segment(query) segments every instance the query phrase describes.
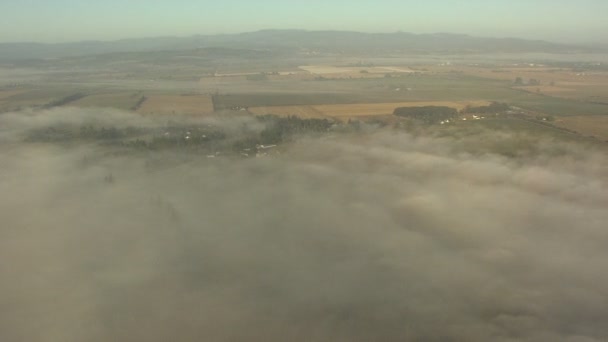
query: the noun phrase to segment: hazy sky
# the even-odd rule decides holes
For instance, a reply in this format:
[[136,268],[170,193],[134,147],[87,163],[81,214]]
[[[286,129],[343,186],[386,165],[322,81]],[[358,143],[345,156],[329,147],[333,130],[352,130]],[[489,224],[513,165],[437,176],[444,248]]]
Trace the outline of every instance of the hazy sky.
[[449,32],[491,36],[512,36],[562,41],[601,42],[608,29],[608,21],[604,18],[608,10],[608,0],[426,0],[422,1],[390,0],[213,0],[0,0],[0,41],[32,41],[57,42],[92,39],[110,40],[133,37],[227,33],[233,33],[272,28],[352,30],[372,32],[392,32],[400,30],[417,33],[440,32]]

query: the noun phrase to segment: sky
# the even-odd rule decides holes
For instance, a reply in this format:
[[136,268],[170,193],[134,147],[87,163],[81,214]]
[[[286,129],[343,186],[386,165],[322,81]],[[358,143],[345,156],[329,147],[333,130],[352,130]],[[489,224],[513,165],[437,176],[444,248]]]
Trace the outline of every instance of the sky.
[[608,21],[604,18],[608,10],[608,0],[431,0],[419,1],[397,0],[256,0],[102,0],[0,0],[0,42],[34,41],[39,42],[61,42],[87,40],[113,40],[127,38],[248,32],[263,29],[350,30],[368,32],[391,32],[400,31],[418,33],[450,32],[484,36],[532,38],[563,42],[602,42],[604,33],[608,31]]

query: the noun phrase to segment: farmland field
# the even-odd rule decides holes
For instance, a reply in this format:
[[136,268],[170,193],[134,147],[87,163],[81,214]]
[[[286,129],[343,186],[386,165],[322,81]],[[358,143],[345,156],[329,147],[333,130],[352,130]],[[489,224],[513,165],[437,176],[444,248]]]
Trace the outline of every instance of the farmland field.
[[442,106],[451,107],[460,110],[468,105],[473,106],[489,105],[489,101],[479,101],[459,101],[409,102],[387,103],[338,104],[303,106],[271,106],[255,107],[249,108],[250,112],[257,115],[270,114],[281,116],[301,116],[307,118],[331,118],[339,120],[344,120],[352,118],[369,117],[391,115],[395,108],[402,107]]
[[21,94],[22,93],[26,91],[24,90],[2,90],[4,91],[0,91],[0,101],[3,100],[4,100],[15,95]]
[[389,103],[354,104],[338,105],[327,105],[313,106],[318,110],[326,115],[337,118],[344,117],[348,117],[367,116],[392,114],[395,108],[402,107],[444,106],[458,109],[462,109],[468,105],[476,106],[486,105],[490,103],[486,101],[468,101],[464,102],[444,101],[434,101],[432,102],[411,102]]
[[53,102],[74,94],[79,92],[73,89],[57,89],[45,88],[43,89],[32,89],[13,92],[0,100],[0,104],[4,110],[14,110],[19,108],[36,107],[41,107]]
[[328,116],[323,113],[316,108],[316,106],[310,106],[304,105],[302,106],[274,106],[254,107],[248,109],[250,113],[257,115],[261,115],[270,114],[280,116],[297,116],[301,118],[327,118]]
[[87,96],[74,102],[70,103],[71,106],[90,107],[110,107],[120,109],[129,110],[135,105],[142,95],[138,93],[126,93],[96,94]]
[[208,95],[151,95],[146,99],[138,110],[139,113],[146,114],[178,114],[201,115],[206,115],[214,112],[212,97]]
[[416,73],[417,72],[406,67],[384,66],[342,66],[320,65],[312,65],[308,66],[300,66],[299,69],[304,70],[308,75],[322,78],[337,79],[375,79]]
[[602,140],[608,141],[608,116],[571,116],[559,118],[556,123],[556,126],[566,128],[577,132],[586,136],[593,136]]
[[[161,66],[166,77],[158,76],[158,68],[123,69],[115,73],[108,73],[105,69],[80,75],[67,71],[55,73],[37,88],[25,90],[7,89],[0,92],[0,107],[3,111],[31,107],[42,107],[77,93],[88,95],[69,103],[70,106],[103,107],[131,110],[146,96],[137,111],[143,114],[179,114],[203,115],[216,111],[240,109],[244,108],[255,114],[267,112],[285,116],[348,118],[386,115],[391,113],[395,106],[412,103],[445,103],[456,108],[475,101],[493,101],[504,102],[538,115],[568,116],[608,115],[608,72],[601,68],[585,70],[579,68],[531,63],[496,62],[489,64],[467,64],[462,62],[442,63],[443,59],[424,57],[424,62],[408,63],[406,58],[387,58],[372,60],[353,58],[338,59],[334,57],[279,61],[261,59],[249,64],[231,61],[199,66],[180,58],[179,67]],[[190,82],[174,78],[188,72]],[[520,85],[513,82],[521,77]],[[70,89],[62,88],[69,83]],[[539,83],[529,84],[533,79]],[[185,96],[180,94],[202,94]]]
[[4,91],[0,91],[0,110],[5,110],[10,109],[11,99],[11,97],[16,96],[26,91],[24,90],[2,90]]
[[608,102],[608,71],[583,71],[572,68],[544,67],[534,66],[500,67],[448,66],[430,66],[427,70],[434,74],[459,74],[488,79],[507,81],[511,86],[518,77],[522,83],[515,88],[534,93],[577,100],[603,102]]

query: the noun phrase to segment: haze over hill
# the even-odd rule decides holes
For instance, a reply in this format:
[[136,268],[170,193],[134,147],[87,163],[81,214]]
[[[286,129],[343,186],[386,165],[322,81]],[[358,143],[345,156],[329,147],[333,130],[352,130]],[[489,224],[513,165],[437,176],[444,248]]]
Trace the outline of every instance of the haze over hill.
[[418,33],[451,32],[476,36],[515,37],[570,43],[596,43],[605,41],[608,24],[604,17],[608,10],[608,2],[601,0],[556,1],[552,0],[472,0],[462,1],[440,0],[361,0],[357,1],[333,0],[286,1],[282,0],[228,0],[218,1],[182,0],[132,1],[116,0],[94,1],[60,0],[29,0],[25,1],[1,1],[0,9],[4,19],[0,22],[0,42],[34,41],[39,42],[65,42],[85,40],[114,40],[139,37],[188,36],[199,34],[231,34],[271,28],[279,29],[332,30],[369,32],[395,32],[400,31]]
[[513,53],[532,52],[563,53],[604,51],[603,47],[569,45],[537,40],[530,40],[515,38],[499,38],[477,37],[468,35],[444,33],[428,34],[417,34],[401,32],[391,33],[367,33],[347,31],[266,30],[236,34],[214,35],[199,35],[187,37],[163,37],[128,39],[113,41],[88,41],[52,44],[36,43],[0,43],[0,58],[5,60],[30,58],[39,59],[101,54],[119,52],[168,51],[188,50],[211,47],[274,50],[290,52],[335,53],[376,53],[380,54],[401,53],[493,53],[500,52]]

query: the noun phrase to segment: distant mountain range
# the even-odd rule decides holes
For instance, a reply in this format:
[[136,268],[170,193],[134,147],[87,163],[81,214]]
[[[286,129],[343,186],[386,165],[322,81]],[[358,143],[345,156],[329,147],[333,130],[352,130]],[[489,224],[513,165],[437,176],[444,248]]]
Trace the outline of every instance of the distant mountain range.
[[190,50],[204,48],[233,48],[263,50],[273,50],[297,53],[324,53],[379,54],[402,53],[514,53],[536,52],[553,53],[593,52],[606,51],[597,47],[568,45],[535,40],[529,40],[514,38],[487,38],[445,33],[429,34],[416,34],[400,32],[394,33],[367,33],[343,31],[266,30],[248,33],[215,35],[199,35],[187,37],[166,37],[127,39],[114,41],[88,41],[52,44],[36,43],[0,43],[0,59],[6,60],[17,59],[42,59],[92,55],[121,52],[169,51]]

